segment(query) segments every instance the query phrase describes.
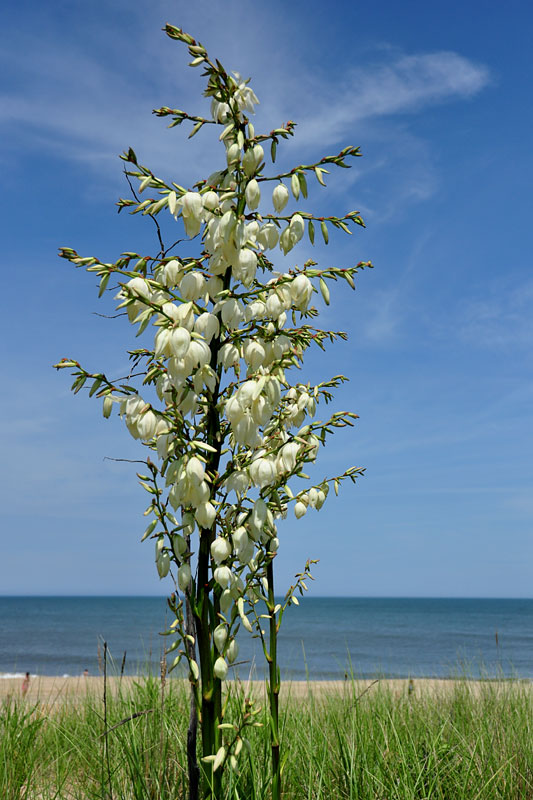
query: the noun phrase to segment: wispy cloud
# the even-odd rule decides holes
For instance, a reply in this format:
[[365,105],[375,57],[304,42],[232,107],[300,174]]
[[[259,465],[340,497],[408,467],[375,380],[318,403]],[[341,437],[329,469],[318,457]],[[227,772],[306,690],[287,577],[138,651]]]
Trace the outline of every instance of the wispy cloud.
[[479,346],[503,348],[530,346],[533,341],[533,281],[529,280],[511,288],[499,285],[488,289],[485,294],[462,304],[459,312],[460,318],[459,333],[462,338]]

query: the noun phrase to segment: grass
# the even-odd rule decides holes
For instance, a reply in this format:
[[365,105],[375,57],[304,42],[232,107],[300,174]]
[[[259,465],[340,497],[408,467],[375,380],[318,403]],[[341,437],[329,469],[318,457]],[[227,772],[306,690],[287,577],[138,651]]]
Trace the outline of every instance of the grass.
[[[424,689],[422,681],[416,681],[413,695],[407,693],[407,684],[376,683],[361,697],[360,685],[349,681],[336,692],[318,692],[310,684],[303,696],[289,690],[282,699],[280,723],[282,736],[284,800],[451,800],[533,800],[533,692],[530,683],[515,681],[470,682],[462,679],[439,689]],[[188,689],[182,681],[169,681],[162,693],[160,680],[154,677],[115,683],[117,689],[107,694],[108,736],[104,736],[104,711],[101,694],[90,690],[80,696],[56,699],[52,705],[30,704],[22,698],[5,700],[0,710],[0,799],[11,800],[178,800],[187,796],[185,741],[188,716]],[[247,729],[248,744],[238,758],[239,773],[226,771],[224,786],[227,800],[266,800],[270,797],[268,723],[262,690],[256,687],[257,703],[264,708],[258,718],[264,725]],[[234,686],[229,695],[227,719],[237,717],[242,699]]]

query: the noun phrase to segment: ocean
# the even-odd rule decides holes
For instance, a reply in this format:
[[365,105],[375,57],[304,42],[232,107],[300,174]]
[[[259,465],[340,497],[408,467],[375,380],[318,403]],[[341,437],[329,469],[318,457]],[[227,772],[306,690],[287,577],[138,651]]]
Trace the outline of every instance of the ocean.
[[[307,596],[286,612],[280,631],[279,654],[283,678],[288,679],[340,679],[353,673],[357,677],[452,677],[462,673],[472,678],[497,676],[533,679],[533,599],[325,598]],[[92,675],[99,673],[104,640],[114,661],[108,669],[119,673],[125,652],[124,674],[158,672],[162,648],[172,640],[159,635],[172,620],[163,597],[0,597],[0,676],[19,675],[27,670],[36,675],[79,675],[87,668]],[[239,675],[246,678],[251,671],[259,678],[265,674],[258,642],[245,633],[240,634]]]

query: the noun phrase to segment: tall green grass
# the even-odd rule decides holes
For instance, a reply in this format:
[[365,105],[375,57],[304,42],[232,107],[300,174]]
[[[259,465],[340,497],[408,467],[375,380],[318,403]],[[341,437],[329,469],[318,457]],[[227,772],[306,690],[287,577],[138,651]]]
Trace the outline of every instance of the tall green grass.
[[[530,683],[510,681],[472,683],[464,680],[435,691],[424,691],[421,680],[409,696],[406,682],[399,688],[378,682],[360,697],[360,685],[349,681],[338,692],[319,693],[310,684],[304,697],[289,692],[282,698],[280,720],[283,760],[283,795],[286,800],[483,800],[488,799],[533,800],[533,691]],[[125,683],[107,695],[107,735],[104,735],[104,710],[101,695],[88,691],[82,698],[59,699],[50,707],[41,704],[31,705],[22,699],[5,701],[0,711],[0,799],[5,800],[176,800],[187,797],[186,754],[185,750],[188,715],[188,687],[181,681],[169,681],[162,692],[160,680],[153,677]],[[229,800],[268,800],[270,791],[268,719],[266,709],[260,718],[264,726],[248,730],[249,747],[244,747],[239,759],[239,773],[226,772],[223,796]],[[231,687],[227,719],[237,715],[241,701],[238,688]],[[257,702],[266,707],[262,690],[256,687]]]

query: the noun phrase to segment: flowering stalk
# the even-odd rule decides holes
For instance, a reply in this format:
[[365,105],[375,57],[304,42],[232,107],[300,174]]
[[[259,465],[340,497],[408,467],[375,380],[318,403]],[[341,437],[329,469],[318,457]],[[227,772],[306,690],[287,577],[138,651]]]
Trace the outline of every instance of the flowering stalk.
[[[99,296],[117,290],[118,312],[136,327],[141,346],[130,350],[130,374],[116,378],[84,369],[75,359],[64,359],[55,366],[72,370],[74,394],[87,387],[91,396],[102,398],[104,418],[117,409],[130,434],[147,449],[146,472],[138,477],[150,499],[145,514],[150,520],[142,539],[153,539],[158,576],[172,576],[176,588],[168,602],[176,618],[165,634],[176,637],[166,652],[175,655],[169,669],[186,662],[191,686],[191,713],[188,747],[191,798],[195,791],[195,712],[200,722],[202,793],[211,800],[222,798],[224,769],[237,770],[245,726],[258,724],[247,706],[240,722],[225,720],[222,686],[238,655],[237,630],[260,636],[268,664],[273,799],[281,795],[279,720],[280,675],[276,640],[284,611],[305,590],[310,562],[278,606],[274,598],[274,560],[279,547],[278,526],[292,508],[296,520],[324,505],[331,486],[337,494],[344,480],[354,482],[364,471],[357,466],[311,484],[306,471],[335,429],[353,425],[356,414],[338,410],[324,420],[315,420],[318,404],[327,404],[346,377],[338,375],[313,385],[292,378],[310,347],[346,339],[345,332],[323,330],[312,324],[318,312],[312,301],[317,294],[329,305],[331,281],[354,289],[356,275],[371,263],[319,269],[313,260],[279,273],[267,254],[278,247],[285,256],[307,235],[313,244],[317,223],[327,244],[331,228],[350,233],[349,225],[364,225],[356,210],[337,217],[285,211],[289,201],[308,198],[307,174],[324,186],[325,164],[347,168],[346,158],[360,156],[359,148],[345,147],[339,154],[271,176],[266,173],[264,145],[269,142],[272,163],[279,142],[295,133],[292,121],[268,134],[256,134],[249,117],[258,101],[248,82],[210,59],[202,45],[180,29],[167,24],[167,35],[186,44],[194,67],[202,66],[211,103],[211,119],[164,106],[154,113],[172,117],[171,127],[192,123],[191,135],[218,125],[225,159],[221,170],[187,188],[159,177],[140,162],[131,147],[122,157],[133,197],[117,201],[119,210],[150,217],[155,224],[159,251],[154,255],[125,252],[112,264],[62,247],[59,255],[99,277]],[[186,238],[201,241],[200,253],[173,255],[182,238],[165,245],[160,216],[167,215],[167,224],[181,224]],[[268,643],[261,627],[265,615],[269,620]],[[275,183],[270,196],[265,195],[270,180]]]

